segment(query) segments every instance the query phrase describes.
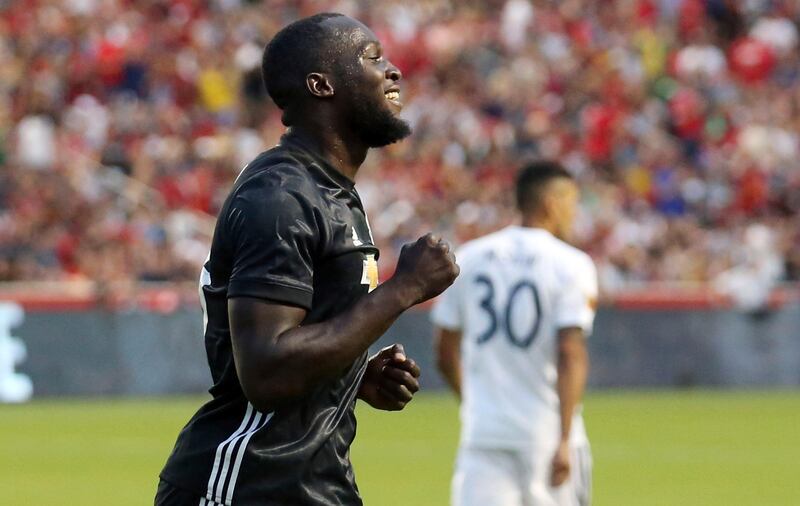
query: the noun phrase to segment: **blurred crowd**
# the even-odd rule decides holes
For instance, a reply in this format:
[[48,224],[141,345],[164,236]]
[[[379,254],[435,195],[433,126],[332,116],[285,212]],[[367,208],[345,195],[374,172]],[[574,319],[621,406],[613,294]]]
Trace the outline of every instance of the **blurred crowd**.
[[412,137],[385,150],[372,150],[357,180],[381,254],[384,276],[392,270],[400,245],[432,229],[459,243],[499,228],[515,220],[511,189],[516,169],[526,160],[541,157],[560,159],[579,181],[583,196],[575,243],[596,258],[603,288],[609,291],[649,282],[706,283],[734,292],[755,292],[755,287],[800,279],[800,60],[798,33],[800,2],[760,0],[406,0],[350,1],[138,0],[0,0],[0,281],[38,280],[163,281],[195,279],[206,254],[215,215],[238,171],[258,152],[276,143],[283,129],[279,112],[264,94],[259,69],[262,47],[279,28],[298,17],[329,9],[358,17],[384,41],[385,53],[404,72],[403,115],[414,126]]

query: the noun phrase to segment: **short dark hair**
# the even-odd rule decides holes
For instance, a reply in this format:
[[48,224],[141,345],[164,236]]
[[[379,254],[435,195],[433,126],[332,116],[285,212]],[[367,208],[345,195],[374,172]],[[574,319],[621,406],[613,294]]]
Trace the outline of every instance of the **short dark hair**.
[[558,162],[549,160],[537,160],[526,165],[518,172],[516,183],[516,201],[518,209],[524,213],[537,210],[543,201],[544,191],[551,181],[561,178],[573,180],[573,176],[561,165]]
[[[344,16],[338,13],[320,13],[294,22],[281,29],[265,47],[262,59],[262,76],[267,92],[278,107],[285,111],[297,98],[302,97],[305,89],[305,77],[312,72],[331,72],[334,68],[336,57],[335,50],[341,46],[322,24],[327,19]],[[284,114],[284,124],[286,119],[286,114]]]

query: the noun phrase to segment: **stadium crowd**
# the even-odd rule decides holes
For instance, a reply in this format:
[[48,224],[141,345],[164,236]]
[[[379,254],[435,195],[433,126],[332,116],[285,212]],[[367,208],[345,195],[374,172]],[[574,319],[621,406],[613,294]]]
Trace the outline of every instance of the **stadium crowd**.
[[283,129],[279,112],[263,93],[259,66],[263,44],[291,19],[328,9],[359,17],[382,38],[387,56],[404,72],[404,115],[414,127],[412,138],[386,149],[372,151],[358,178],[358,187],[367,207],[384,270],[393,268],[399,245],[433,229],[459,243],[503,226],[513,219],[511,183],[522,161],[536,157],[558,158],[576,175],[584,193],[576,240],[598,263],[602,286],[608,291],[648,282],[699,282],[746,291],[754,281],[800,280],[800,52],[797,45],[800,2],[759,0],[490,0],[268,1],[220,0],[0,0],[0,281],[78,279],[104,281],[195,279],[207,252],[213,218],[240,168],[258,152],[276,143]]

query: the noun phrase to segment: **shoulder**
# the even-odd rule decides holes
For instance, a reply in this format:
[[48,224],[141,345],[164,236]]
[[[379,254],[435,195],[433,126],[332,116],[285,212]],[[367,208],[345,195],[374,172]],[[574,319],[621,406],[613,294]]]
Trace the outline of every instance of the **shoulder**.
[[282,146],[278,146],[262,153],[246,166],[242,171],[234,184],[231,196],[233,201],[238,202],[255,200],[262,203],[272,202],[283,203],[295,201],[307,201],[316,202],[320,196],[320,189],[310,174],[305,164],[289,150]]
[[594,263],[591,257],[585,252],[569,244],[562,242],[564,250],[564,255],[567,260],[581,267],[594,269]]
[[572,278],[578,277],[583,278],[596,278],[596,269],[592,258],[585,252],[561,240],[554,237],[551,253],[556,261],[558,269],[562,276]]
[[495,248],[495,244],[501,239],[500,235],[501,231],[489,234],[463,243],[455,252],[456,259],[462,269],[470,265],[480,261],[488,256]]
[[293,230],[299,226],[304,230],[315,230],[318,225],[317,211],[323,204],[320,188],[310,176],[304,164],[292,156],[289,151],[279,146],[259,155],[242,170],[222,208],[218,220],[218,226],[224,231],[238,237],[242,237],[268,230],[279,232]]

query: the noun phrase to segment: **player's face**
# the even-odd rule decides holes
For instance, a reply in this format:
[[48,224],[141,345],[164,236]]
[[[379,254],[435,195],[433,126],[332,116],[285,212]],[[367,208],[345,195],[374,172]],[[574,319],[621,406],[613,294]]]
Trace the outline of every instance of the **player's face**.
[[573,181],[566,179],[560,179],[553,182],[554,187],[553,192],[556,197],[556,204],[554,207],[555,214],[554,219],[556,227],[556,236],[563,240],[568,241],[572,235],[574,223],[577,213],[579,197],[579,190],[577,186]]
[[409,125],[398,116],[403,106],[398,83],[402,77],[401,72],[384,56],[382,47],[375,34],[364,25],[350,18],[334,18],[330,21],[348,25],[349,43],[342,56],[342,64],[339,71],[337,93],[343,102],[343,111],[350,126],[368,147],[378,147],[388,145],[410,135]]

